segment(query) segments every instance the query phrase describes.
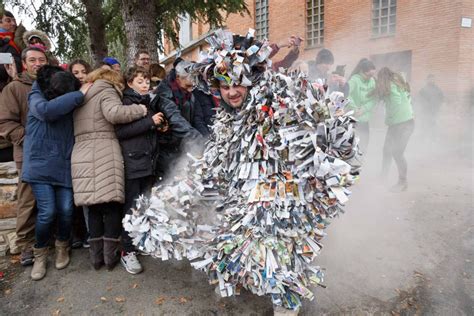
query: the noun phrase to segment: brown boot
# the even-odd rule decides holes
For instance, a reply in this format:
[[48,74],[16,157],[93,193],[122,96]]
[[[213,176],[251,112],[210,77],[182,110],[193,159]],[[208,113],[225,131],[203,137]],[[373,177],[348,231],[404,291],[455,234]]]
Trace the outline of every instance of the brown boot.
[[112,270],[118,262],[120,259],[119,248],[118,250],[120,243],[120,239],[117,239],[104,237],[104,260],[106,267],[108,270]]
[[58,269],[63,269],[67,267],[67,266],[70,262],[70,255],[69,257],[70,248],[69,241],[62,241],[56,240],[55,244],[56,254],[55,267]]
[[97,238],[93,238],[89,239],[90,249],[89,247],[91,262],[95,270],[99,270],[104,264],[104,241],[103,237],[99,237]]
[[31,278],[36,281],[36,280],[40,280],[45,277],[47,265],[48,251],[48,247],[43,247],[45,248],[33,248],[35,260],[34,261],[33,267],[31,273]]

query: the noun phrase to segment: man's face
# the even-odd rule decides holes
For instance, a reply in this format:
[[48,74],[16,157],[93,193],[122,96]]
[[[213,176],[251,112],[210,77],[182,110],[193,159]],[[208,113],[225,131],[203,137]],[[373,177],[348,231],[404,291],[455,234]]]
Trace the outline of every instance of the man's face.
[[317,64],[316,67],[320,73],[326,75],[332,66],[332,64],[328,64],[322,63],[321,64]]
[[144,53],[140,53],[136,61],[136,65],[139,66],[143,67],[147,70],[149,70],[150,64],[150,55]]
[[8,17],[4,15],[1,20],[0,25],[0,27],[4,29],[8,32],[15,32],[16,28],[17,27],[15,18],[9,17]]
[[23,66],[26,70],[29,75],[36,76],[36,74],[39,68],[44,65],[49,63],[48,62],[46,55],[42,52],[31,50],[27,52],[25,60],[23,60]]
[[222,82],[220,82],[219,90],[222,98],[227,104],[233,108],[240,108],[245,100],[247,96],[248,92],[248,88],[244,86],[238,85],[234,85],[230,86]]
[[177,76],[176,81],[181,89],[187,92],[192,92],[195,86],[193,81],[189,78],[178,77]]
[[121,70],[120,64],[113,64],[112,67],[113,70],[119,72],[120,74]]

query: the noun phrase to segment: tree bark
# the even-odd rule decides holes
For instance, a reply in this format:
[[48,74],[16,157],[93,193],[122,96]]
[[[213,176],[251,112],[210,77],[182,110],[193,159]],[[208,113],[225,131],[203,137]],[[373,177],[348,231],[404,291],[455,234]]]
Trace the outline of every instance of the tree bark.
[[150,54],[151,59],[151,63],[156,63],[159,61],[158,52],[158,40],[156,26],[157,13],[153,0],[144,0],[140,1],[132,0],[122,0],[122,15],[124,23],[127,42],[127,62],[128,66],[133,65],[135,55],[138,50],[143,49],[147,50]]
[[81,0],[84,5],[86,9],[86,22],[88,27],[92,57],[94,61],[95,67],[98,67],[103,58],[107,56],[108,50],[106,41],[105,26],[103,13],[102,8],[102,0],[99,1],[95,0]]

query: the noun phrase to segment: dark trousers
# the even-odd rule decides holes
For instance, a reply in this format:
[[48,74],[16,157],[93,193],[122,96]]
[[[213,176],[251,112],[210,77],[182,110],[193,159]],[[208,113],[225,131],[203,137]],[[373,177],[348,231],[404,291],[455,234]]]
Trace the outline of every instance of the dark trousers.
[[[23,252],[33,247],[35,240],[35,225],[37,211],[35,198],[31,188],[30,184],[20,181],[19,180],[17,191],[17,216],[16,229],[17,239],[16,244]],[[18,174],[22,175],[21,165],[17,164]]]
[[[125,202],[123,210],[123,216],[132,213],[131,209],[135,206],[135,200],[142,194],[149,195],[152,187],[155,181],[155,176],[150,176],[134,179],[126,179],[125,184]],[[122,243],[123,251],[127,253],[130,252],[135,251],[135,248],[130,237],[127,232],[123,229],[122,232]]]
[[405,122],[389,126],[387,130],[383,151],[382,176],[387,176],[390,168],[392,158],[394,159],[398,169],[399,178],[399,182],[406,182],[407,178],[407,162],[404,153],[410,137],[414,130],[414,120],[410,120]]
[[72,234],[73,240],[80,240],[82,241],[86,239],[87,233],[87,229],[84,215],[83,208],[82,206],[76,206],[75,208],[74,206],[73,219]]
[[73,192],[71,188],[56,186],[48,184],[32,183],[31,187],[37,203],[37,215],[35,231],[36,244],[35,248],[43,248],[48,246],[54,222],[56,219],[58,228],[56,238],[60,241],[67,241],[70,239],[71,233],[73,210]]
[[108,203],[104,203],[92,205],[89,206],[89,230],[90,238],[97,238],[104,237],[114,239],[118,239],[121,233],[122,227],[122,204],[115,202]]
[[357,122],[356,128],[357,136],[358,134],[360,140],[359,145],[360,149],[364,155],[367,153],[367,148],[368,148],[370,132],[369,123],[367,122]]

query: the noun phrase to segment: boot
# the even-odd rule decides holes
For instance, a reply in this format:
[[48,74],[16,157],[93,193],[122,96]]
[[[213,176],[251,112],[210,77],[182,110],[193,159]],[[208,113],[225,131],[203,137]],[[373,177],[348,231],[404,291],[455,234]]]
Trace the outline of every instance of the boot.
[[55,267],[58,269],[65,269],[70,262],[69,250],[70,252],[70,245],[69,241],[62,241],[56,240],[55,245],[56,252],[56,256]]
[[31,278],[36,281],[36,280],[40,280],[44,277],[46,273],[47,263],[48,251],[48,247],[43,247],[45,248],[33,248],[35,260],[34,261],[33,267],[31,273]]
[[99,270],[104,264],[104,241],[103,237],[100,237],[96,238],[90,238],[88,241],[90,245],[89,249],[90,253],[91,262],[95,270]]
[[104,237],[104,260],[106,267],[109,271],[113,269],[120,259],[119,247],[120,243],[120,239],[117,239]]

